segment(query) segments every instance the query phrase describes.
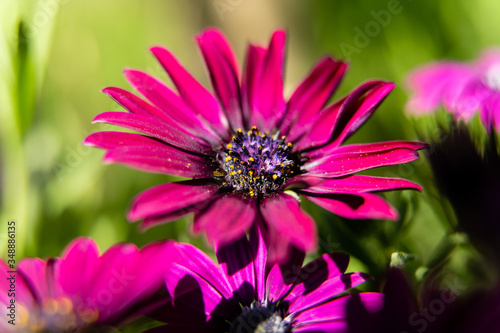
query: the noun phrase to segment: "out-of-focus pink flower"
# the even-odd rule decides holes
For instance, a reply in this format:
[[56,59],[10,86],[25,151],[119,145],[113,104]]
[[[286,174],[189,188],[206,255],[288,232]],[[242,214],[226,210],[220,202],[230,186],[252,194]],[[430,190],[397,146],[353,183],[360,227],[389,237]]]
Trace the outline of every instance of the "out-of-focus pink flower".
[[[73,241],[66,249],[60,258],[51,258],[47,260],[36,258],[28,258],[21,260],[16,274],[5,262],[0,261],[0,305],[2,309],[1,332],[94,332],[105,331],[114,326],[154,308],[155,304],[150,301],[153,295],[163,288],[164,264],[169,255],[170,242],[160,242],[150,244],[139,250],[134,244],[117,244],[101,255],[97,246],[92,239],[80,238]],[[14,318],[9,317],[11,303],[11,299],[15,299]],[[8,323],[13,318],[15,325]],[[9,289],[14,293],[9,295]]]
[[129,221],[141,220],[144,228],[175,220],[188,213],[195,213],[193,228],[195,232],[206,232],[210,242],[231,242],[241,237],[253,225],[260,225],[272,253],[277,259],[285,257],[291,245],[306,252],[316,247],[317,238],[314,220],[299,207],[299,193],[327,210],[347,218],[397,219],[398,215],[394,208],[373,192],[402,189],[422,189],[419,185],[403,179],[374,177],[355,173],[372,168],[409,162],[418,158],[417,150],[426,147],[424,143],[403,141],[342,145],[371,115],[394,87],[392,83],[373,81],[365,83],[340,100],[329,106],[325,105],[344,75],[346,64],[328,57],[321,59],[286,102],[283,91],[283,73],[285,53],[285,32],[274,32],[268,48],[250,45],[243,76],[226,38],[218,30],[208,29],[196,38],[205,60],[214,90],[214,95],[196,81],[169,51],[158,46],[151,49],[177,87],[177,93],[155,78],[137,70],[126,70],[125,75],[132,86],[146,98],[148,102],[120,88],[107,88],[103,91],[130,112],[105,112],[95,117],[94,122],[105,122],[143,133],[101,132],[90,135],[83,143],[105,149],[104,162],[125,164],[143,170],[190,178],[190,180],[164,184],[148,189],[136,197],[128,214]]
[[407,104],[408,111],[415,114],[420,114],[432,112],[442,105],[457,118],[467,122],[478,111],[481,120],[488,132],[493,128],[500,131],[500,49],[491,49],[483,53],[479,60],[471,64],[447,61],[426,65],[410,74],[408,78],[408,84],[413,93]]
[[152,329],[147,332],[201,332],[205,333],[236,332],[368,332],[372,324],[377,321],[376,313],[381,310],[384,300],[383,294],[377,293],[353,293],[345,296],[346,291],[357,286],[370,278],[367,274],[357,272],[345,273],[349,262],[349,256],[339,253],[325,254],[302,267],[304,256],[304,252],[296,251],[287,264],[275,264],[268,269],[266,264],[268,252],[260,233],[251,231],[249,241],[246,236],[226,246],[217,247],[216,252],[219,265],[198,249],[189,244],[175,243],[175,259],[167,264],[169,268],[165,276],[165,284],[172,298],[172,303],[154,313],[153,317],[168,324]]

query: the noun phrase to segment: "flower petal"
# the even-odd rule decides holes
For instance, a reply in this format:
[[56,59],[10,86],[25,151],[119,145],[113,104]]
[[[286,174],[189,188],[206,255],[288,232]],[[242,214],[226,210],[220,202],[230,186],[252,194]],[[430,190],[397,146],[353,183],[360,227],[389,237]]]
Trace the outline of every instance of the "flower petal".
[[[345,98],[331,105],[320,113],[316,118],[311,121],[312,124],[309,131],[305,132],[303,136],[295,139],[293,150],[296,151],[306,151],[322,146],[328,142],[331,138],[335,129],[335,124],[342,106],[344,104]],[[311,151],[316,153],[316,150]]]
[[258,97],[259,99],[258,89],[261,67],[267,52],[267,50],[261,47],[249,45],[246,61],[245,72],[242,82],[242,88],[241,90],[242,94],[244,117],[244,121],[248,128],[257,124],[253,122],[254,112],[258,106]]
[[316,231],[314,222],[312,218],[300,209],[298,201],[289,195],[282,193],[276,195],[264,198],[260,207],[263,218],[268,224],[275,228],[277,232],[287,238],[290,243],[305,251],[310,251],[316,247]]
[[97,123],[104,122],[123,127],[149,135],[179,148],[202,154],[213,155],[213,151],[210,145],[203,140],[190,134],[181,128],[168,126],[168,125],[152,117],[142,115],[123,112],[107,112],[97,115],[92,122]]
[[410,181],[404,179],[379,177],[360,175],[351,175],[346,177],[327,179],[317,185],[304,189],[304,192],[313,193],[344,193],[367,192],[389,191],[391,190],[412,189],[422,191],[422,187]]
[[[64,251],[61,257],[59,280],[61,287],[67,295],[89,295],[93,284],[93,280],[99,260],[98,258],[100,254],[98,246],[92,239],[88,238],[80,237],[70,243]],[[79,272],[79,274],[75,274],[75,272]]]
[[452,110],[459,96],[464,88],[476,74],[472,66],[448,62],[440,62],[417,69],[408,76],[408,85],[410,89],[415,91],[414,95],[407,101],[406,109],[410,112],[416,114],[428,113],[437,109],[442,102],[448,110]]
[[184,243],[180,243],[174,242],[171,256],[172,258],[172,262],[176,262],[202,278],[215,288],[215,290],[225,298],[229,299],[232,295],[226,275],[209,256],[199,249],[192,245]]
[[347,68],[347,64],[341,61],[337,61],[329,57],[326,57],[318,62],[306,78],[293,93],[288,102],[286,112],[280,127],[292,142],[303,133],[310,130],[312,123],[311,121],[324,106],[339,84]]
[[104,163],[118,163],[127,165],[139,169],[147,171],[168,174],[182,177],[197,178],[208,178],[213,176],[213,168],[205,158],[187,153],[185,153],[171,146],[164,145],[159,147],[151,146],[127,146],[114,149],[107,152],[104,157]]
[[298,273],[302,266],[305,256],[305,252],[298,250],[294,247],[291,247],[289,253],[287,262],[274,263],[271,268],[267,276],[266,283],[266,295],[268,295],[268,299],[273,302],[276,302],[282,299],[288,292],[291,286],[296,280]]
[[162,147],[166,145],[161,142],[150,137],[133,133],[122,132],[112,131],[104,131],[102,132],[96,132],[89,135],[83,142],[83,144],[108,150],[110,150],[127,146],[143,146]]
[[284,31],[275,31],[270,42],[269,47],[264,57],[260,60],[260,55],[255,59],[259,66],[251,69],[257,71],[253,76],[255,80],[251,88],[253,91],[252,96],[254,100],[250,106],[254,106],[250,110],[250,118],[249,125],[252,126],[256,125],[260,129],[264,131],[269,131],[273,129],[276,124],[281,118],[285,109],[285,102],[283,94],[283,79],[285,48],[285,39],[286,35]]
[[169,51],[161,47],[154,47],[150,50],[156,57],[167,72],[175,85],[185,103],[198,115],[204,118],[213,129],[224,139],[228,139],[229,135],[227,119],[220,107],[217,101],[208,90],[203,87],[179,62]]
[[333,298],[341,293],[362,283],[371,278],[370,276],[364,273],[354,272],[356,273],[348,273],[333,277],[327,280],[314,290],[307,294],[304,294],[303,283],[293,288],[289,295],[285,299],[285,301],[290,301],[289,312],[292,313],[311,308]]
[[193,230],[196,232],[206,231],[207,237],[210,243],[219,243],[226,244],[240,238],[250,227],[254,221],[256,213],[255,203],[246,199],[242,196],[237,194],[229,194],[217,198],[204,209],[195,215]]
[[230,46],[223,34],[215,29],[207,29],[196,38],[209,72],[213,88],[219,99],[223,107],[233,129],[244,127],[241,102],[238,67],[236,59]]
[[[124,75],[130,84],[168,117],[167,123],[175,123],[179,127],[183,129],[197,137],[202,137],[207,139],[210,143],[215,145],[220,143],[220,135],[213,130],[208,121],[202,118],[194,111],[170,88],[160,80],[140,71],[139,70],[124,70]],[[133,100],[128,102],[127,109],[136,110],[132,108],[136,102]],[[123,98],[119,101],[123,102]]]
[[308,293],[314,291],[320,285],[327,280],[344,274],[349,264],[349,255],[342,253],[327,253],[313,260],[299,270],[295,284],[296,285],[295,289],[299,288],[298,285],[302,283],[303,293]]
[[[298,314],[296,318],[297,326],[310,329],[314,327],[318,328],[322,327],[321,324],[327,325],[333,323],[341,323],[348,324],[350,317],[354,320],[360,320],[363,313],[350,313],[355,307],[355,303],[359,303],[366,312],[373,313],[380,311],[382,309],[384,302],[384,295],[380,293],[367,293],[369,292],[345,296],[323,304],[313,307]],[[300,330],[299,328],[298,332],[306,332],[309,330]]]
[[394,142],[389,142],[348,145],[340,147],[332,151],[327,157],[319,158],[314,158],[302,167],[307,171],[308,175],[322,177],[338,177],[348,175],[360,171],[378,167],[405,163],[413,161],[420,158],[416,150],[428,146],[422,143],[404,142],[396,141]]
[[332,147],[337,147],[358,129],[373,113],[394,87],[395,84],[381,81],[370,81],[358,87],[346,97],[341,106],[336,120],[334,126],[334,130],[330,141],[327,146]]
[[227,277],[231,291],[235,294],[238,301],[244,304],[251,304],[257,297],[254,256],[252,252],[251,246],[245,235],[238,240],[225,245],[216,244],[216,254],[219,266]]
[[[101,91],[109,96],[124,108],[130,112],[146,116],[151,116],[159,120],[163,121],[171,124],[172,120],[167,113],[160,109],[148,103],[137,96],[123,89],[115,87],[107,87]],[[144,76],[148,76],[146,74],[136,71]],[[135,71],[129,71],[132,73]]]
[[397,211],[383,199],[371,193],[339,193],[325,194],[309,193],[305,191],[299,191],[302,195],[313,202],[337,215],[347,218],[354,219],[384,219],[397,220],[399,217]]
[[211,179],[204,179],[202,180],[191,180],[164,184],[153,187],[141,193],[134,198],[131,209],[128,213],[128,219],[132,221],[146,218],[151,216],[162,215],[177,211],[181,209],[187,209],[191,206],[207,200],[213,196],[219,189],[217,185],[213,183]]

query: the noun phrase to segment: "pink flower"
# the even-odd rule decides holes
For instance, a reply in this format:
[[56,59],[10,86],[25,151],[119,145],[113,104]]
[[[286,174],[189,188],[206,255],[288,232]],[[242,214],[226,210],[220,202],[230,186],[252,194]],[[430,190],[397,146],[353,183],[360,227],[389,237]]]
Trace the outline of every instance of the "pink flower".
[[[4,314],[0,323],[3,332],[16,328],[16,332],[82,332],[87,330],[95,332],[106,327],[118,325],[124,321],[140,314],[154,306],[150,301],[153,294],[162,289],[165,266],[157,263],[164,263],[170,252],[170,243],[166,242],[149,244],[139,251],[134,244],[116,244],[100,256],[94,240],[79,237],[69,245],[60,258],[51,258],[45,261],[38,258],[27,258],[20,261],[17,272],[13,274],[5,262],[0,261],[0,305]],[[15,327],[8,323],[10,309],[11,299],[15,299]],[[8,294],[12,282],[15,295]]]
[[325,105],[345,74],[346,64],[328,57],[321,59],[286,102],[283,92],[283,74],[285,50],[285,32],[274,32],[268,48],[250,45],[243,76],[228,42],[221,33],[210,28],[196,38],[206,63],[214,91],[214,95],[194,79],[168,50],[158,47],[151,49],[169,75],[177,89],[177,93],[155,78],[137,70],[126,70],[125,75],[132,86],[146,98],[148,102],[120,88],[107,88],[103,91],[130,112],[105,112],[95,117],[94,122],[105,122],[143,133],[101,132],[88,136],[84,143],[106,149],[104,161],[108,163],[122,163],[138,169],[184,177],[193,179],[159,185],[143,192],[134,199],[128,215],[129,221],[141,220],[144,228],[175,220],[188,213],[194,213],[194,232],[206,232],[210,242],[231,242],[241,237],[253,225],[263,225],[264,237],[276,258],[283,258],[291,245],[305,251],[315,249],[317,240],[314,220],[299,207],[298,193],[337,215],[349,218],[398,219],[398,214],[388,203],[371,192],[401,189],[422,189],[417,185],[404,179],[382,178],[354,174],[365,169],[410,162],[418,158],[417,150],[426,144],[403,141],[342,145],[370,116],[393,88],[393,84],[380,81],[367,82],[342,99],[329,106]]
[[339,253],[325,254],[303,266],[304,252],[295,252],[290,261],[283,265],[274,264],[270,269],[266,269],[267,250],[259,233],[251,231],[249,241],[245,236],[229,245],[216,248],[216,253],[219,265],[215,263],[205,254],[192,245],[179,243],[175,245],[175,259],[167,264],[169,268],[165,276],[165,283],[173,302],[154,313],[153,318],[168,323],[147,332],[282,332],[367,332],[376,321],[376,313],[381,310],[385,297],[379,293],[352,293],[346,296],[345,291],[353,288],[371,278],[366,274],[357,272],[345,273],[349,262],[349,256]]
[[487,130],[493,128],[500,131],[500,49],[487,50],[474,64],[467,64],[455,62],[440,62],[422,67],[408,76],[409,87],[415,92],[407,104],[408,111],[417,114],[434,112],[441,104],[458,119],[468,122],[478,111],[481,120]]

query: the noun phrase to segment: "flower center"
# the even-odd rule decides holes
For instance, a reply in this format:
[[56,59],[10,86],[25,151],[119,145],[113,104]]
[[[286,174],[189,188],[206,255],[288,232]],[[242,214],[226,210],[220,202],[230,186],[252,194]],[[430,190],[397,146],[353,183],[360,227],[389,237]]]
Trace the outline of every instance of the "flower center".
[[489,68],[486,72],[484,78],[485,81],[487,86],[494,90],[499,91],[500,91],[500,64],[496,64]]
[[292,143],[286,143],[286,136],[280,136],[280,131],[276,132],[272,135],[258,131],[256,127],[252,127],[248,132],[244,132],[240,129],[237,130],[231,141],[225,148],[220,151],[218,156],[221,172],[218,171],[214,174],[224,178],[224,185],[230,186],[235,191],[245,193],[251,197],[267,195],[278,190],[284,183],[300,171],[297,154],[291,153],[292,147]]
[[232,333],[284,333],[289,332],[288,325],[277,312],[274,305],[266,306],[254,301],[249,307],[247,306],[243,307],[242,313],[232,323],[230,331]]

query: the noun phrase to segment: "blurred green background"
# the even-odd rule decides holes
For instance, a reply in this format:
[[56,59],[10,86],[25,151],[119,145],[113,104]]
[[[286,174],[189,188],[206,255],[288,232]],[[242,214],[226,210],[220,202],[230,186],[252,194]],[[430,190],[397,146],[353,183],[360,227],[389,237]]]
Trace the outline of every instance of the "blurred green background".
[[[146,188],[173,179],[163,175],[149,174],[117,165],[102,165],[102,151],[82,146],[81,142],[89,133],[111,128],[101,124],[91,125],[94,116],[105,111],[120,110],[116,104],[99,91],[105,87],[114,86],[130,89],[120,72],[127,67],[140,69],[169,81],[148,50],[152,45],[162,45],[173,51],[186,67],[207,87],[209,82],[193,37],[210,25],[222,30],[231,42],[242,65],[247,43],[267,44],[274,29],[284,28],[289,32],[285,87],[288,96],[319,57],[327,54],[350,61],[350,70],[333,99],[337,99],[367,80],[376,78],[396,82],[397,87],[366,125],[352,138],[352,142],[415,139],[415,122],[404,115],[404,104],[409,94],[404,89],[404,76],[418,65],[439,59],[471,60],[487,47],[500,44],[500,2],[493,0],[466,1],[400,0],[354,1],[286,0],[151,0],[147,1],[47,0],[34,1],[2,0],[0,6],[0,85],[1,221],[16,220],[18,259],[25,256],[57,256],[72,239],[81,235],[93,237],[103,250],[116,242],[133,242],[140,246],[157,238],[171,238],[195,244],[210,251],[202,236],[192,237],[189,218],[141,232],[125,220],[125,213],[132,197]],[[426,188],[423,193],[406,192],[390,193],[385,196],[401,213],[401,221],[350,221],[339,218],[307,202],[303,204],[317,220],[321,239],[318,251],[345,251],[353,256],[353,267],[378,276],[388,267],[393,252],[402,251],[416,255],[407,267],[417,283],[429,268],[449,259],[447,270],[466,282],[489,278],[483,270],[466,270],[466,263],[477,256],[463,235],[453,232],[454,219],[446,202],[436,192],[425,158],[405,166],[372,170],[369,174],[402,177],[418,182]],[[0,247],[5,248],[7,225],[2,224]]]

